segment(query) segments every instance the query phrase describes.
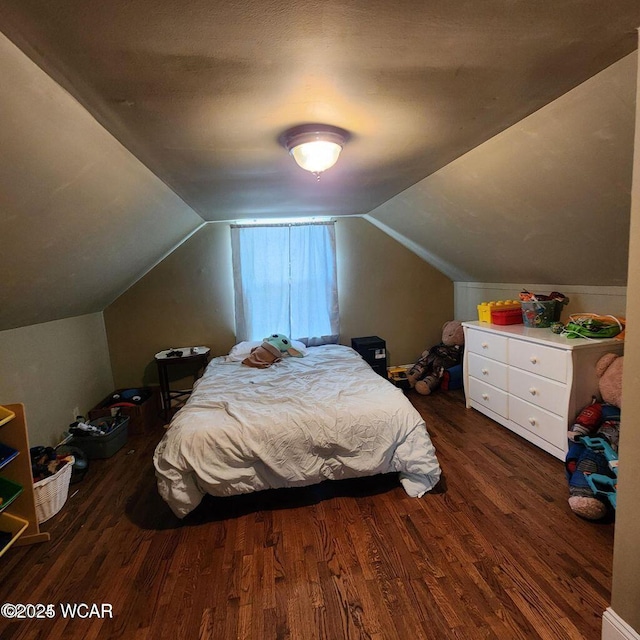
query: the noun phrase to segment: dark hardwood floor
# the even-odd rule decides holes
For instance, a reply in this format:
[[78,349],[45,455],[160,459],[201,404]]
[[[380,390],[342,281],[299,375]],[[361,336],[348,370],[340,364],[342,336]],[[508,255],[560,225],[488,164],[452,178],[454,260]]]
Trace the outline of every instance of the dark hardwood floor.
[[[1,640],[121,639],[314,639],[370,638],[380,640],[437,639],[600,639],[601,615],[609,603],[614,523],[593,524],[571,514],[562,463],[474,411],[465,409],[462,392],[439,393],[431,397],[409,396],[426,421],[445,475],[439,489],[419,499],[408,498],[393,475],[221,499],[208,498],[182,522],[175,518],[157,495],[150,456],[162,432],[130,438],[127,446],[110,459],[92,462],[87,478],[70,488],[70,498],[62,511],[42,527],[53,537],[49,543],[9,550],[0,561],[0,602],[54,604],[54,618],[33,621],[0,619]],[[111,604],[113,617],[64,618],[59,603]]]

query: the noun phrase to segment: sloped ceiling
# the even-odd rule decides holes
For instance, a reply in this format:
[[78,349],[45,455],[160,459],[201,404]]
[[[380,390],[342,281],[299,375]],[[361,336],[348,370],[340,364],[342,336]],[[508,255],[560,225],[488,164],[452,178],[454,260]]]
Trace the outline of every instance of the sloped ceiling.
[[[421,0],[323,0],[188,0],[0,0],[0,22],[3,32],[84,105],[120,141],[207,221],[263,216],[366,213],[635,50],[640,14],[639,0],[485,0],[481,1]],[[346,128],[353,135],[338,165],[317,182],[297,167],[277,141],[282,131],[296,124],[318,121]]]
[[0,330],[18,327],[102,310],[153,264],[204,221],[93,119],[88,112],[0,34],[0,77],[3,85],[0,106]]
[[635,52],[548,105],[376,208],[366,217],[417,252],[455,281],[508,282],[531,282],[594,285],[626,285],[627,272],[635,110],[637,56]]
[[[623,237],[630,185],[629,106],[635,91],[627,56],[636,49],[640,4],[635,0],[527,1],[447,2],[318,2],[127,0],[99,3],[92,0],[0,0],[0,75],[4,85],[0,97],[0,330],[101,310],[206,220],[373,213],[369,218],[458,280],[509,280],[526,271],[521,280],[560,283],[570,267],[590,263],[597,238]],[[318,181],[295,165],[276,140],[285,128],[313,120],[344,127],[353,134],[338,164]],[[614,257],[569,279],[575,284],[620,284],[627,242],[620,241]],[[505,131],[566,93],[573,102],[543,123]],[[578,85],[621,60],[622,68],[606,87],[587,83],[588,96]],[[589,232],[598,206],[604,226],[616,223],[609,233]],[[496,268],[489,268],[488,248],[496,258]],[[568,211],[569,222],[558,221]]]

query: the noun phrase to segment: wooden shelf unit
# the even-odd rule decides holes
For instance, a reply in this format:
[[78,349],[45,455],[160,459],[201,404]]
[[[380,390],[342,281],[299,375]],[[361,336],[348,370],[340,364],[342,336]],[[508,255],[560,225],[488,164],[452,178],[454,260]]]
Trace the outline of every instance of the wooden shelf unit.
[[[16,450],[20,453],[0,469],[0,476],[19,484],[24,488],[21,494],[0,514],[0,518],[6,515],[7,528],[15,534],[12,540],[6,545],[0,549],[0,557],[11,545],[22,546],[50,540],[50,533],[40,531],[36,513],[32,474],[31,469],[30,452],[24,408],[23,404],[9,404],[2,407],[15,415],[7,420],[1,418],[7,415],[4,411],[0,416],[0,442]],[[0,530],[4,523],[0,519]]]

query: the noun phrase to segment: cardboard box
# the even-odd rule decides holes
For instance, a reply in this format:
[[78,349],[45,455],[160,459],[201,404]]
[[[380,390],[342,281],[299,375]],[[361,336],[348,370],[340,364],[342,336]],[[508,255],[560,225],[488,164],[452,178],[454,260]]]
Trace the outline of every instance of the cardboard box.
[[162,423],[159,419],[158,389],[153,387],[132,389],[117,389],[89,411],[89,420],[93,420],[114,415],[118,412],[129,418],[128,431],[129,435],[137,435],[149,433]]

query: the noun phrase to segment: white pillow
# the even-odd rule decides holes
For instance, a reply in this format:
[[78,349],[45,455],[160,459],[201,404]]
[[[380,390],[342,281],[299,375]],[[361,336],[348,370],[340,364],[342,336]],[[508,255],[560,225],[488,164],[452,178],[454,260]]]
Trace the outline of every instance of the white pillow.
[[[261,345],[263,341],[259,340],[257,341],[243,341],[233,346],[226,359],[233,362],[243,360],[250,354],[252,349]],[[292,339],[291,343],[293,348],[299,351],[303,356],[306,355],[307,347],[301,342]]]

